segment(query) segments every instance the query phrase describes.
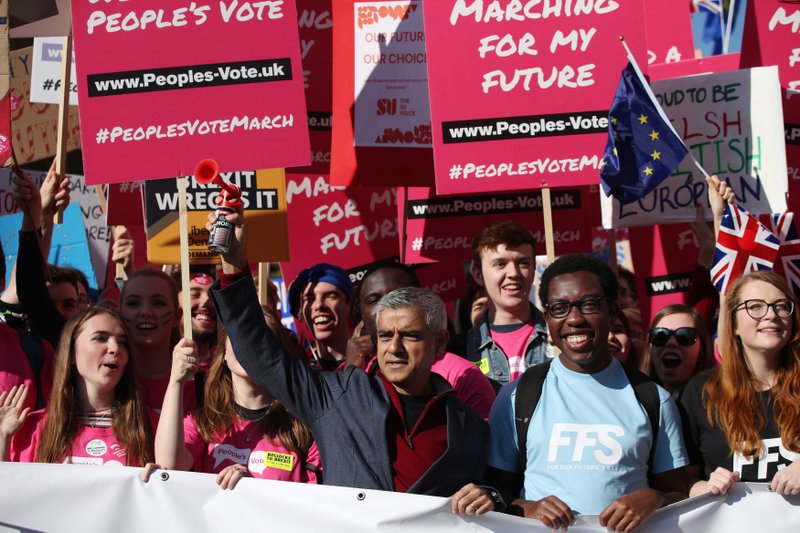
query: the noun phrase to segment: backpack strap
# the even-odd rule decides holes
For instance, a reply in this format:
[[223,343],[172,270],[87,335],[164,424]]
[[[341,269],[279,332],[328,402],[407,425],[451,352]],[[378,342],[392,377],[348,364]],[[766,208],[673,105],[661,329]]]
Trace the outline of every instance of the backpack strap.
[[655,453],[657,436],[659,432],[660,406],[661,402],[656,383],[650,377],[635,369],[629,368],[623,365],[627,377],[634,391],[635,396],[646,412],[650,423],[652,434],[652,440],[648,462],[649,469],[652,468]]
[[524,474],[526,468],[527,456],[526,450],[528,429],[533,414],[542,394],[543,385],[550,368],[551,361],[547,361],[541,364],[529,367],[518,380],[515,402],[515,422],[518,444],[520,473]]

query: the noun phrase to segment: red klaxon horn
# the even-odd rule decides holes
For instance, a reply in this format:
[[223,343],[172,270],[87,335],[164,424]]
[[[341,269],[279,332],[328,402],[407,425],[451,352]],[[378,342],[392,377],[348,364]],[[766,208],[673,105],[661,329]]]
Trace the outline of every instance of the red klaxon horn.
[[197,164],[194,170],[194,177],[197,182],[203,184],[213,183],[218,186],[224,191],[216,198],[216,203],[221,206],[235,208],[242,205],[241,192],[237,186],[229,183],[222,179],[219,175],[219,167],[217,162],[213,159],[204,159]]

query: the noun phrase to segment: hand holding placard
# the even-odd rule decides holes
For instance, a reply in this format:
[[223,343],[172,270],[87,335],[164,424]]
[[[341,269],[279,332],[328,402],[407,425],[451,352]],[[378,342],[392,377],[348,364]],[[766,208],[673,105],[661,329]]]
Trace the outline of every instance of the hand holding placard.
[[219,167],[214,159],[203,159],[196,167],[194,173],[195,180],[202,184],[214,183],[223,189],[223,193],[216,198],[218,208],[215,212],[216,219],[211,230],[208,243],[209,253],[224,253],[228,251],[233,234],[234,226],[225,219],[229,214],[234,213],[236,208],[243,206],[239,188],[224,181],[219,175]]

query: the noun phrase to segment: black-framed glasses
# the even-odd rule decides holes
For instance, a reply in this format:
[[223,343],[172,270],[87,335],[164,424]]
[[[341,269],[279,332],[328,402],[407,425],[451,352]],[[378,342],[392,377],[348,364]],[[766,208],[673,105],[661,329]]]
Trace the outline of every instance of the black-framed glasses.
[[760,299],[750,299],[746,300],[734,308],[734,312],[744,307],[748,315],[752,318],[757,320],[765,317],[770,307],[779,318],[788,318],[793,314],[795,307],[795,303],[792,299],[784,298],[771,303],[765,301]]
[[572,301],[562,300],[554,300],[544,305],[545,309],[550,316],[557,319],[566,317],[570,312],[573,307],[577,307],[582,315],[595,314],[600,311],[601,303],[605,298],[601,296],[591,296]]
[[698,338],[698,332],[696,328],[692,327],[682,327],[674,330],[662,327],[655,327],[650,330],[649,335],[649,341],[651,345],[658,347],[662,347],[666,345],[671,337],[674,336],[678,344],[685,347],[691,346],[697,342]]

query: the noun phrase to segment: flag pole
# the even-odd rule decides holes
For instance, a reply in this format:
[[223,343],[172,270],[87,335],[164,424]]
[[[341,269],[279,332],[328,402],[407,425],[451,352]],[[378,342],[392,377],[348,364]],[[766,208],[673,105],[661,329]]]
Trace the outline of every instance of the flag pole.
[[[733,15],[735,11],[735,0],[730,0],[726,25],[726,29],[723,33],[723,54],[729,54],[729,49],[730,37],[732,30]],[[724,6],[722,6],[722,10],[724,14]]]
[[[630,49],[625,41],[624,35],[620,35],[619,39],[626,51],[629,60],[637,72],[641,74],[641,71]],[[707,180],[710,176],[687,147],[687,152],[692,161],[701,173]],[[661,113],[664,120],[670,127],[677,138],[681,139],[685,147],[685,143],[683,140],[671,126],[671,122],[660,107],[660,104],[655,107]],[[654,103],[657,105],[658,101],[653,94],[648,81],[645,85],[645,88]],[[640,76],[644,81],[644,75]]]

